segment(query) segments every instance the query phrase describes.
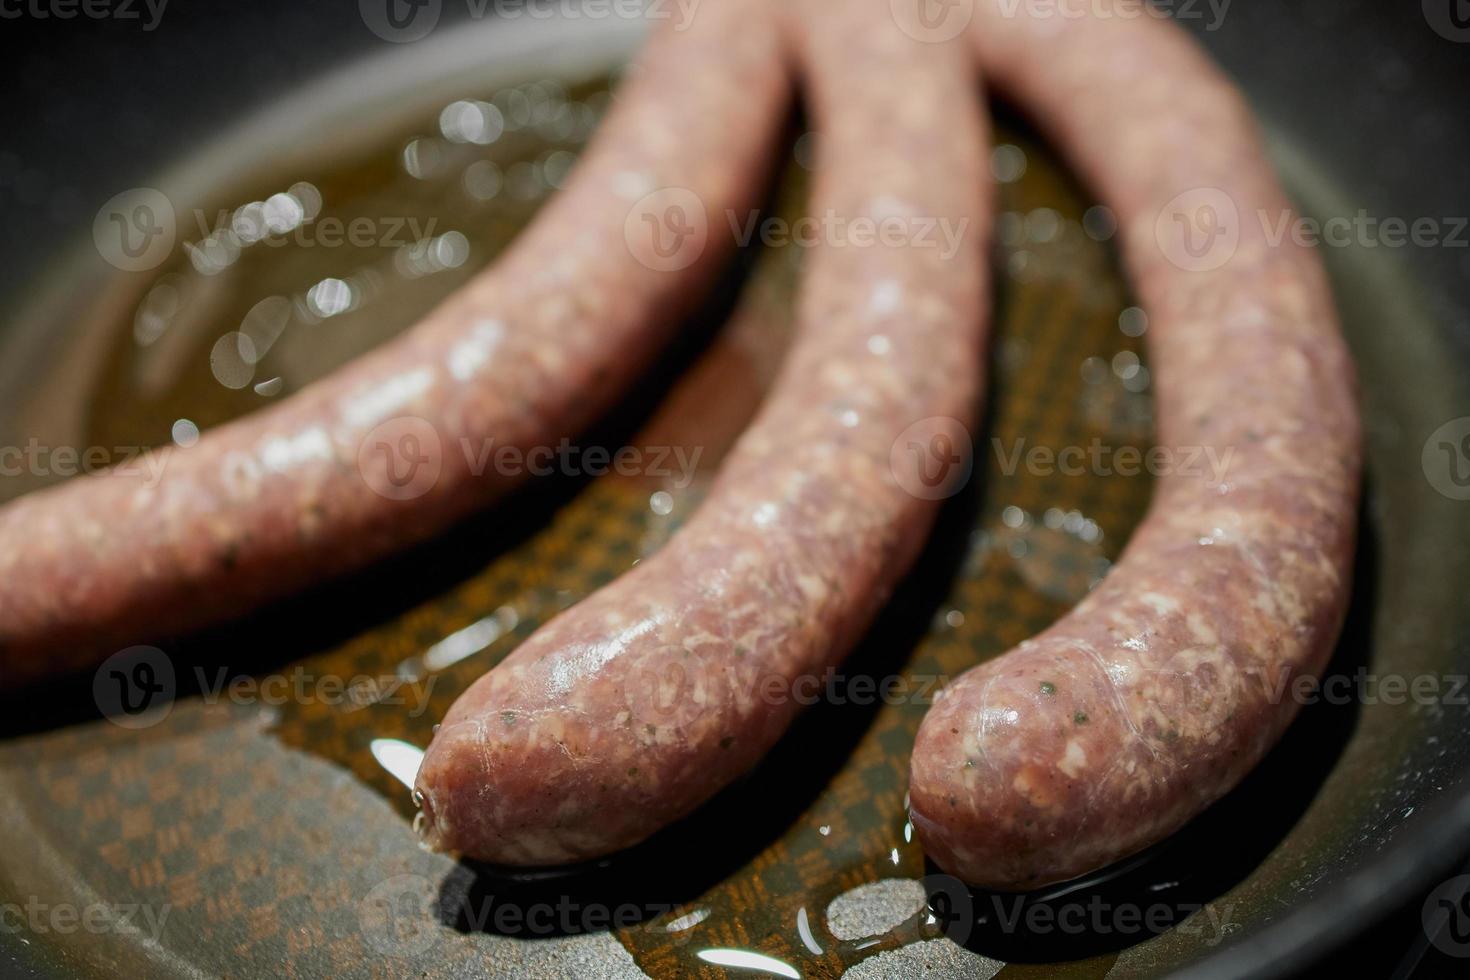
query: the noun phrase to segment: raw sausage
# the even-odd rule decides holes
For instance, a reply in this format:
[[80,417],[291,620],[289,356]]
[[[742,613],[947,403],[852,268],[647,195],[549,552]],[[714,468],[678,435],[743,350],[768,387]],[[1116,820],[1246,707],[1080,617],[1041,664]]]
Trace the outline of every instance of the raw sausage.
[[1296,713],[1288,682],[1322,670],[1340,628],[1349,591],[1360,472],[1360,434],[1353,371],[1318,256],[1287,237],[1273,244],[1266,230],[1291,214],[1240,95],[1179,29],[1131,3],[1088,14],[984,0],[973,28],[983,71],[1033,117],[1117,215],[1126,266],[1147,313],[1160,446],[1214,448],[1228,463],[1223,479],[1181,470],[1158,480],[1149,512],[1109,576],[1069,615],[1019,648],[962,676],[945,690],[922,724],[911,760],[911,817],[920,841],[938,866],[974,885],[1022,891],[1074,877],[1137,852],[1171,833],[1233,787],[1273,745]]
[[[904,430],[927,421],[957,444],[979,400],[984,336],[988,196],[981,164],[985,134],[969,55],[959,42],[924,44],[898,29],[887,4],[802,1],[777,7],[808,90],[820,138],[811,214],[824,220],[822,238],[806,257],[795,345],[766,404],[736,445],[702,506],[661,551],[534,634],[454,703],[426,754],[416,782],[429,843],[438,848],[508,865],[554,864],[592,858],[632,845],[690,811],[753,765],[778,739],[798,710],[791,684],[834,663],[852,646],[921,547],[938,505],[920,480],[919,457],[893,448]],[[952,252],[932,230],[938,223],[958,232]]]
[[740,3],[709,3],[681,32],[670,27],[651,40],[604,126],[566,187],[496,264],[458,292],[406,335],[268,410],[210,431],[191,449],[171,448],[156,487],[117,471],[81,479],[19,499],[0,510],[0,666],[9,682],[87,665],[107,650],[226,618],[429,536],[507,489],[513,479],[473,465],[491,439],[495,448],[550,446],[594,420],[630,382],[733,249],[730,236],[686,236],[657,251],[638,238],[640,218],[663,218],[665,188],[693,195],[716,214],[756,206],[790,95],[787,81],[769,70],[778,43],[774,30],[746,24]]

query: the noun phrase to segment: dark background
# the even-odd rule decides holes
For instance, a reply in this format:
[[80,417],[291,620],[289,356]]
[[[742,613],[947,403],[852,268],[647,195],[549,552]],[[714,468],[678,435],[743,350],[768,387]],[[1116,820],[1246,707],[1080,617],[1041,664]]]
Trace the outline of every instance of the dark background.
[[[49,244],[86,231],[98,207],[116,192],[145,183],[162,166],[227,127],[233,119],[354,56],[388,45],[365,27],[356,0],[168,1],[154,30],[143,0],[94,0],[131,8],[136,18],[36,18],[26,11],[56,0],[0,0],[0,89],[5,121],[0,130],[0,297],[16,287],[45,257]],[[1358,204],[1378,214],[1447,216],[1470,214],[1464,185],[1470,153],[1470,127],[1464,123],[1463,101],[1470,64],[1470,27],[1458,44],[1431,29],[1424,7],[1467,8],[1465,0],[1318,0],[1231,0],[1218,29],[1209,32],[1206,0],[1173,0],[1195,16],[1181,18],[1240,81],[1260,110],[1287,130],[1310,138]],[[1411,249],[1430,281],[1456,284],[1458,294],[1432,297],[1445,321],[1454,325],[1461,351],[1470,356],[1470,301],[1463,281],[1470,277],[1470,248]],[[486,0],[443,0],[438,31],[494,7]]]

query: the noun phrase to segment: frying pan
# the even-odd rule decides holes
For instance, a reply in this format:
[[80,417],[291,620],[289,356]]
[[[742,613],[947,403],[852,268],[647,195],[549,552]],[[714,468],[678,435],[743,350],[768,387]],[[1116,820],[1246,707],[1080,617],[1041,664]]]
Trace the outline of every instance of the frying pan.
[[[6,699],[0,764],[9,853],[0,858],[0,902],[166,911],[161,930],[0,931],[0,961],[12,976],[252,974],[287,961],[299,975],[671,975],[798,963],[808,975],[883,973],[1241,977],[1300,972],[1367,935],[1392,910],[1433,908],[1470,852],[1469,711],[1450,691],[1470,670],[1470,613],[1461,597],[1470,567],[1470,503],[1454,499],[1425,445],[1442,425],[1470,414],[1470,251],[1455,219],[1470,213],[1461,172],[1470,138],[1457,113],[1470,44],[1453,3],[1233,2],[1220,17],[1179,5],[1180,19],[1239,80],[1263,119],[1281,170],[1308,215],[1435,218],[1443,240],[1432,247],[1361,242],[1323,249],[1363,377],[1370,466],[1354,603],[1331,674],[1434,678],[1443,697],[1402,705],[1374,696],[1310,705],[1258,774],[1173,841],[1064,895],[964,895],[974,909],[1029,909],[1096,896],[1108,909],[1168,904],[1171,920],[1156,934],[997,928],[993,916],[945,939],[892,931],[926,866],[901,835],[904,733],[923,705],[812,709],[763,769],[687,823],[607,867],[515,879],[419,854],[383,746],[421,744],[426,724],[485,663],[470,657],[446,671],[417,714],[221,701],[189,678],[287,676],[299,663],[338,676],[411,662],[467,624],[493,623],[495,657],[538,622],[661,543],[698,494],[676,498],[673,514],[649,516],[650,485],[561,479],[426,548],[242,624],[167,646],[179,683],[170,717],[139,731],[99,720],[90,677]],[[451,99],[516,89],[586,105],[638,38],[637,24],[576,16],[483,18],[474,6],[443,3],[430,36],[397,46],[372,33],[359,9],[267,3],[167,9],[154,31],[119,18],[6,22],[22,51],[6,68],[9,125],[0,148],[0,293],[9,316],[0,338],[3,442],[161,443],[175,416],[210,425],[267,397],[209,383],[207,360],[151,375],[127,339],[156,279],[117,274],[84,234],[101,203],[125,187],[153,186],[205,212],[307,174],[329,199],[358,200],[371,214],[446,214],[444,201],[408,192],[380,145],[404,146]],[[853,662],[854,673],[962,667],[1046,625],[1103,569],[1146,502],[1146,488],[1011,483],[994,475],[945,513],[935,543]],[[1082,421],[1043,410],[1089,354],[1135,349],[1113,326],[1122,298],[1105,242],[1077,239],[1096,275],[1081,283],[1009,277],[1002,287],[996,399],[984,436],[1083,439]],[[738,419],[712,417],[677,379],[718,376],[753,404],[775,355],[733,358],[722,321],[779,323],[795,271],[783,259],[748,254],[637,396],[597,435],[611,442],[641,431],[718,448]],[[379,304],[280,353],[284,381],[294,385],[398,330],[495,252],[549,187],[487,203],[484,228],[468,232],[471,260],[387,291]],[[1057,213],[1071,229],[1088,201],[1016,117],[1005,115],[1001,134],[1032,161],[1029,179],[1003,192],[1009,214]],[[501,899],[526,907],[565,896],[584,908],[637,906],[633,928],[560,928],[555,936],[506,935],[472,914]],[[396,929],[373,910],[428,886],[433,931]],[[330,276],[345,256],[303,247],[292,258],[297,275]],[[238,316],[240,299],[217,285],[200,294],[200,320]],[[1081,550],[1065,521],[1074,510],[1106,531],[1101,547]],[[1003,257],[1047,258],[1024,223]],[[771,207],[800,207],[799,162]],[[1222,927],[1208,934],[1183,912],[1207,903]],[[1112,421],[1137,399],[1105,402]],[[1073,406],[1099,407],[1081,387]],[[1466,952],[1441,930],[1439,948]],[[770,285],[752,301],[744,281]]]

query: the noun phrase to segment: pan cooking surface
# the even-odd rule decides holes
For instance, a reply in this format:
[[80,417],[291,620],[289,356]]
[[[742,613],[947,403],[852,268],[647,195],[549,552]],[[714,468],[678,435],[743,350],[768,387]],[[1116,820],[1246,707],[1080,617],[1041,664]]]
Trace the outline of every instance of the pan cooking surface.
[[[1125,451],[1146,452],[1151,432],[1147,312],[1134,307],[1115,259],[1111,221],[1028,131],[1003,119],[995,163],[1001,186],[992,382],[986,421],[975,433],[976,476],[947,507],[920,563],[858,651],[810,696],[814,703],[762,767],[691,819],[611,861],[555,873],[511,876],[419,850],[407,786],[436,721],[458,693],[546,620],[657,549],[697,504],[720,458],[755,409],[787,343],[801,248],[757,243],[635,397],[562,457],[576,462],[430,545],[249,621],[123,661],[121,688],[145,675],[161,688],[149,712],[99,720],[95,703],[113,704],[105,671],[8,708],[20,720],[0,751],[0,809],[13,846],[0,855],[1,902],[97,910],[101,926],[0,937],[11,962],[39,975],[554,976],[849,975],[1155,977],[1251,937],[1411,829],[1458,765],[1464,705],[1349,701],[1311,704],[1267,762],[1235,793],[1155,851],[1074,886],[1027,897],[965,892],[930,872],[905,820],[906,767],[914,733],[937,686],[1046,627],[1105,574],[1148,504],[1150,479]],[[523,76],[429,100],[355,152],[277,171],[265,146],[249,187],[204,187],[179,235],[194,246],[148,274],[121,278],[89,299],[67,364],[89,366],[85,387],[42,372],[15,416],[73,418],[79,446],[163,445],[280,398],[407,325],[491,260],[563,178],[608,99],[604,82]],[[1329,255],[1364,384],[1371,467],[1355,600],[1331,674],[1444,675],[1443,650],[1425,637],[1465,633],[1454,587],[1458,557],[1441,532],[1456,520],[1419,465],[1423,437],[1448,418],[1460,388],[1415,318],[1413,286],[1380,257],[1341,249]],[[285,212],[284,244],[239,244],[214,226],[253,200]],[[810,139],[797,126],[769,215],[791,222],[802,214]],[[1282,137],[1279,157],[1306,209],[1336,213],[1331,179]],[[642,473],[589,475],[588,447],[639,449]],[[326,246],[321,231],[360,219],[372,230],[358,241]],[[1085,473],[1069,473],[1057,454],[1074,446]]]

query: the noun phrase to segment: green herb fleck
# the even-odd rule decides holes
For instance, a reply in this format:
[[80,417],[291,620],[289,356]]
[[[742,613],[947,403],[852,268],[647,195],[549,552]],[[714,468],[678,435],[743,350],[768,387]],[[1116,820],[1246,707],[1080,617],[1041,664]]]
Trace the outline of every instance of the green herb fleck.
[[1074,715],[1074,723],[1079,725],[1088,723],[1089,719],[1088,715],[1083,711],[1078,710]]
[[1055,695],[1057,690],[1056,686],[1051,681],[1043,681],[1040,685],[1040,692],[1044,695],[1049,697]]

